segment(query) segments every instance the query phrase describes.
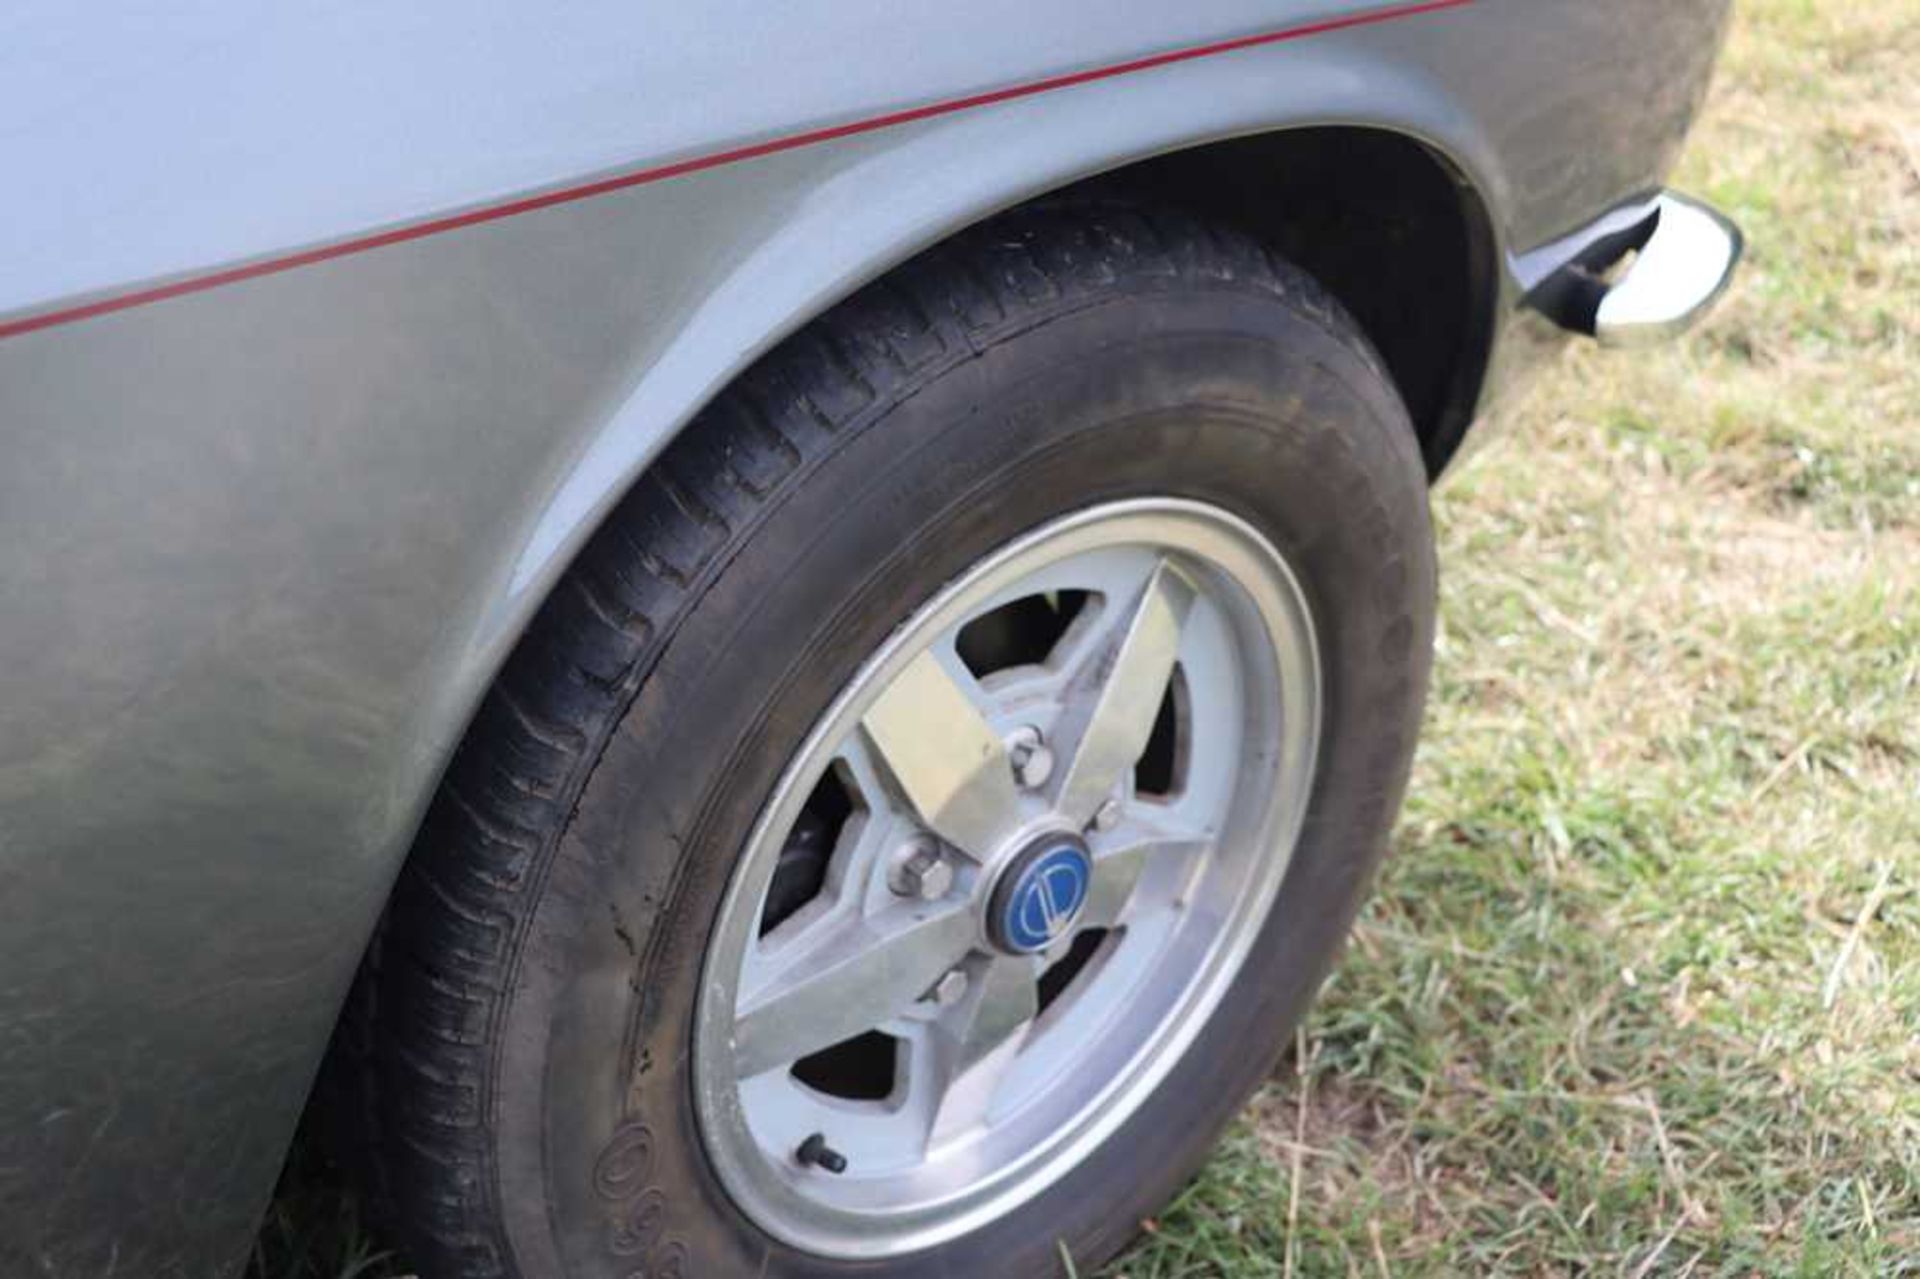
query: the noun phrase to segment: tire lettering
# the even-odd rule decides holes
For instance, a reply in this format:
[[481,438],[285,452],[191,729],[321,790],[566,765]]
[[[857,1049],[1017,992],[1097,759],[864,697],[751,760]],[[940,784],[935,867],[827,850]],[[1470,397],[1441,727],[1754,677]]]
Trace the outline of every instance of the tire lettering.
[[650,1129],[642,1124],[630,1122],[620,1125],[596,1162],[593,1174],[594,1189],[602,1198],[620,1203],[638,1193],[652,1173],[654,1139]]
[[654,1170],[655,1138],[648,1126],[632,1118],[619,1125],[596,1161],[591,1175],[595,1193],[611,1207],[606,1247],[613,1256],[629,1262],[637,1261],[639,1268],[629,1271],[625,1279],[691,1279],[693,1260],[685,1242],[664,1237],[670,1207],[661,1188],[648,1185]]

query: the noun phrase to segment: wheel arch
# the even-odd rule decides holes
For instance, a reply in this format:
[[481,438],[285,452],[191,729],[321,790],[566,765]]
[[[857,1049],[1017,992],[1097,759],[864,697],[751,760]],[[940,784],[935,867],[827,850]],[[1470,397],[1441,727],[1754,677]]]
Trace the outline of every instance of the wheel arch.
[[[1225,92],[1222,122],[1194,120],[1190,92],[1174,100],[1189,118],[1142,131],[1134,109],[1121,132],[1090,133],[1098,102],[1071,107],[1074,119],[1050,119],[1037,153],[1030,126],[997,115],[958,117],[901,141],[882,135],[798,195],[795,215],[773,224],[762,241],[737,251],[731,273],[683,309],[683,320],[617,406],[567,447],[571,457],[507,542],[508,559],[490,574],[435,686],[424,737],[441,744],[419,812],[490,685],[577,553],[672,440],[755,361],[850,295],[935,245],[1026,202],[1116,194],[1178,206],[1238,225],[1321,279],[1378,347],[1410,408],[1430,476],[1438,474],[1477,410],[1499,308],[1512,296],[1501,229],[1499,167],[1480,132],[1421,80],[1330,74],[1327,82],[1372,104],[1276,120],[1268,83],[1248,123],[1246,103]],[[1415,309],[1402,306],[1409,272],[1435,282]],[[986,171],[962,189],[940,179],[956,165],[976,163]]]
[[[1500,309],[1513,295],[1499,213],[1504,186],[1484,140],[1465,120],[1428,101],[1422,110],[1376,117],[1270,122],[1260,127],[1129,138],[1105,153],[1053,156],[1038,170],[1027,146],[971,187],[946,191],[939,176],[995,147],[994,137],[918,140],[846,165],[804,195],[800,213],[739,253],[734,270],[694,306],[621,405],[594,430],[530,524],[498,594],[481,611],[486,632],[468,652],[501,661],[554,582],[607,513],[671,441],[758,358],[865,285],[935,245],[1024,203],[1086,195],[1118,195],[1186,209],[1248,231],[1317,278],[1345,305],[1380,350],[1415,422],[1430,475],[1438,476],[1477,412]],[[973,134],[979,123],[962,119],[946,131]],[[1429,120],[1430,131],[1403,122]]]
[[[419,724],[431,755],[413,811],[421,815],[489,689],[580,550],[675,437],[759,358],[853,293],[933,246],[1024,203],[1116,195],[1165,203],[1233,223],[1321,278],[1380,349],[1414,416],[1430,474],[1437,474],[1478,404],[1488,335],[1506,295],[1494,155],[1479,131],[1420,78],[1332,66],[1303,75],[1277,113],[1270,80],[1218,72],[1206,119],[1197,118],[1191,84],[1166,101],[1168,116],[1156,118],[1151,101],[1131,103],[1116,129],[1102,94],[1042,113],[1044,126],[996,111],[859,139],[849,155],[809,166],[783,217],[768,220],[763,238],[731,251],[732,268],[700,297],[676,301],[672,334],[659,338],[618,404],[593,408],[585,430],[553,446],[564,462],[523,510],[501,513],[516,525],[463,623],[451,630]],[[1427,293],[1419,316],[1398,316],[1404,270],[1446,278]],[[943,176],[964,164],[977,180],[958,188]],[[1317,92],[1340,100],[1305,110]],[[1445,356],[1423,342],[1449,341]]]
[[[831,173],[804,201],[804,215],[776,224],[713,292],[693,305],[685,323],[617,407],[590,434],[514,548],[510,570],[496,575],[437,680],[427,738],[443,744],[418,800],[421,813],[503,667],[582,548],[681,430],[761,356],[854,292],[927,249],[1019,205],[1042,200],[1121,197],[1170,205],[1236,225],[1322,279],[1378,346],[1412,411],[1430,470],[1437,472],[1477,402],[1485,349],[1474,341],[1491,330],[1501,286],[1495,270],[1495,230],[1486,204],[1453,153],[1408,130],[1379,124],[1299,124],[1223,131],[1161,145],[1132,144],[1104,157],[1060,157],[1057,167],[954,192],[920,189],[854,232],[838,219],[891,175],[940,173],[947,156],[968,155],[983,139],[890,148]],[[1413,272],[1438,280],[1415,313],[1401,316],[1399,283]],[[1452,342],[1445,356],[1424,343]]]

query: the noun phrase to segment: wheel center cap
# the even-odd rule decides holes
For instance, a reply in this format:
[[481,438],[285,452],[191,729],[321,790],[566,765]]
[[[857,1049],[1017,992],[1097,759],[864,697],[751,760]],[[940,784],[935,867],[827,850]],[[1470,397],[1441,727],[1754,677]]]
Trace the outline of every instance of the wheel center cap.
[[1085,844],[1072,835],[1054,833],[1038,837],[1010,861],[998,879],[988,906],[988,931],[995,944],[1012,954],[1031,954],[1044,950],[1071,931],[1088,899],[1092,877],[1092,861]]

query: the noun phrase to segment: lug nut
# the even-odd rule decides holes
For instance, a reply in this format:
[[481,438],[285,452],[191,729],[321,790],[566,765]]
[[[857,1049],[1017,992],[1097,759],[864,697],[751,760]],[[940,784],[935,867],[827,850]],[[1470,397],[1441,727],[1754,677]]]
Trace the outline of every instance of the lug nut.
[[807,1137],[796,1150],[795,1157],[802,1165],[819,1167],[825,1171],[836,1175],[844,1172],[848,1163],[844,1156],[827,1145],[824,1134],[817,1132]]
[[1035,789],[1045,784],[1050,777],[1054,766],[1054,756],[1038,729],[1032,726],[1024,726],[1011,733],[1005,743],[1016,779],[1023,788]]
[[889,886],[896,895],[931,901],[945,897],[953,886],[955,875],[954,868],[935,845],[922,841],[910,845],[899,857],[889,873]]
[[927,993],[926,999],[943,1008],[955,1005],[964,997],[969,986],[967,975],[961,970],[957,968],[949,971],[941,977]]

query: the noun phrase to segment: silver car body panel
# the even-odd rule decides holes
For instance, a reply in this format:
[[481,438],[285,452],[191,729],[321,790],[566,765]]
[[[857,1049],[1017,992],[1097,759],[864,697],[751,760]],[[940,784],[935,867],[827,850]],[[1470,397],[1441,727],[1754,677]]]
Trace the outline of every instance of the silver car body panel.
[[864,281],[993,210],[1129,161],[1221,138],[1324,124],[1373,126],[1419,139],[1450,162],[1490,212],[1500,278],[1488,290],[1503,319],[1597,217],[1654,191],[1700,98],[1725,14],[1725,0],[1453,0],[1395,7],[1334,0],[1193,0],[1181,5],[804,3],[379,5],[363,0],[281,6],[202,0],[111,13],[49,0],[13,0],[0,20],[0,840],[0,1274],[206,1276],[242,1256],[356,962],[444,763],[495,670],[577,547],[665,442],[755,356]]

